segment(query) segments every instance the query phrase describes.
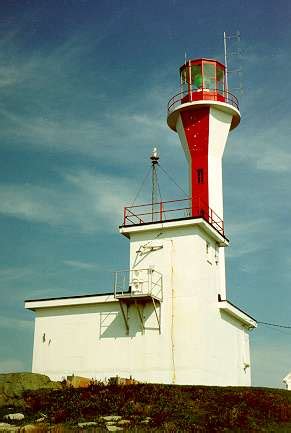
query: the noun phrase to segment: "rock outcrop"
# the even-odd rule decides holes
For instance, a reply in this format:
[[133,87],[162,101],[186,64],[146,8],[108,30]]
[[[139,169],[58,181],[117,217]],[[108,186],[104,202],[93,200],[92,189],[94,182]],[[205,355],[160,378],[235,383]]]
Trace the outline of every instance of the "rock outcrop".
[[61,384],[58,382],[54,382],[50,380],[47,376],[40,374],[24,372],[22,373],[14,373],[0,374],[0,407],[8,406],[11,405],[15,407],[21,407],[23,404],[22,395],[24,391],[32,390],[45,389],[56,389],[61,388]]

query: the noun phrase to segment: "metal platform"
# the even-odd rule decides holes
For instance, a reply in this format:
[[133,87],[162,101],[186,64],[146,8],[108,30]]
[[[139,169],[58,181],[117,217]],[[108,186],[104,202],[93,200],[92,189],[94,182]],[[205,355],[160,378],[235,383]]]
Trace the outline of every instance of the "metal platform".
[[161,303],[163,298],[162,275],[158,272],[150,268],[147,269],[135,269],[115,272],[114,285],[114,296],[119,302],[127,333],[129,335],[129,321],[128,312],[131,305],[135,305],[138,315],[143,335],[146,328],[144,317],[144,309],[147,304],[152,304],[157,322],[159,333],[161,333]]
[[153,203],[132,206],[124,208],[123,227],[127,227],[139,225],[144,225],[154,223],[172,221],[178,221],[182,219],[195,218],[202,218],[206,221],[223,236],[225,236],[224,229],[224,221],[199,197],[191,197],[189,198]]

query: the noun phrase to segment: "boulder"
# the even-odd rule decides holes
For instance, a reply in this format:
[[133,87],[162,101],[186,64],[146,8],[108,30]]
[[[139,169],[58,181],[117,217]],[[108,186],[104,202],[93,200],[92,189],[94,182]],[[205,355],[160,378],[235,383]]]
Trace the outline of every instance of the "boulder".
[[117,422],[119,423],[116,423],[120,426],[125,425],[123,426],[131,424],[131,421],[126,419],[123,419]]
[[47,376],[40,374],[24,372],[22,373],[10,373],[0,374],[0,407],[8,406],[21,407],[23,406],[22,395],[24,391],[32,390],[45,389],[56,389],[61,388],[61,384],[58,382],[54,382],[50,380]]
[[8,414],[4,416],[4,419],[9,420],[18,420],[16,421],[23,420],[25,418],[24,414],[20,413],[10,413],[12,414]]
[[21,433],[44,433],[49,431],[49,427],[46,425],[42,425],[28,424],[23,426],[22,426],[19,431]]
[[78,425],[79,428],[85,428],[93,426],[96,426],[97,424],[98,423],[91,421],[93,422],[79,422]]
[[117,415],[112,415],[108,416],[101,416],[100,418],[106,422],[116,422],[122,419],[122,417]]
[[107,430],[113,432],[117,431],[121,431],[124,429],[122,428],[117,426],[111,425],[106,425]]
[[67,377],[66,384],[67,386],[71,386],[75,388],[87,388],[94,383],[94,380],[92,379],[87,378],[79,376],[75,376],[73,375]]
[[5,423],[1,423],[0,421],[0,432],[6,432],[4,433],[13,432],[18,432],[19,428],[16,426],[9,424]]

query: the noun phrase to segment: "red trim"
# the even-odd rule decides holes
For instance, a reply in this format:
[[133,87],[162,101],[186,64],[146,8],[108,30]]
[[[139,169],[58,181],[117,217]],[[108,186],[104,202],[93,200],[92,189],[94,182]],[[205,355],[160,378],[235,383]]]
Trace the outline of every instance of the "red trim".
[[[212,62],[217,64],[223,68],[225,71],[225,65],[222,63],[214,59],[203,58],[199,58],[199,59],[188,60],[188,64],[192,66],[192,65],[201,64],[203,62]],[[185,66],[185,64],[183,64],[180,68],[180,73]]]
[[174,221],[192,218],[202,218],[209,222],[218,232],[224,236],[224,224],[220,217],[210,208],[207,205],[199,196],[190,198],[153,203],[132,206],[123,208],[125,217],[123,226],[132,226],[169,221]]
[[[191,195],[193,196],[200,197],[202,202],[205,203],[205,214],[207,214],[209,205],[208,178],[208,152],[209,130],[209,107],[204,107],[196,110],[185,110],[180,113],[186,138],[191,159]],[[198,170],[203,169],[203,183],[198,183]],[[192,210],[193,216],[197,213],[193,202]]]

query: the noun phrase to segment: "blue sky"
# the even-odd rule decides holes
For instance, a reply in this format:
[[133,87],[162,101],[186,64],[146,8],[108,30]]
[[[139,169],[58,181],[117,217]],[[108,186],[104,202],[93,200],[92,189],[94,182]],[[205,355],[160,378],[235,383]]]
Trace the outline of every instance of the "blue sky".
[[[33,314],[23,309],[23,299],[75,295],[111,290],[112,271],[128,267],[128,242],[117,233],[123,206],[131,203],[148,167],[148,157],[154,145],[159,147],[162,165],[182,187],[187,188],[187,166],[178,138],[166,125],[166,103],[178,88],[178,68],[183,63],[185,49],[190,57],[214,57],[223,61],[223,32],[233,33],[240,29],[242,58],[231,58],[234,67],[241,65],[244,95],[239,95],[242,118],[240,126],[230,135],[224,158],[224,194],[226,231],[231,240],[227,255],[228,298],[261,321],[291,325],[291,154],[290,150],[291,114],[290,98],[291,40],[291,4],[287,1],[169,1],[68,0],[6,1],[1,2],[0,37],[0,227],[2,240],[0,254],[0,371],[30,370],[33,338]],[[260,326],[252,335],[253,385],[281,387],[284,375],[291,371],[291,330]],[[164,199],[182,198],[181,192],[161,176],[160,183]],[[140,202],[148,200],[149,189],[140,196]]]

